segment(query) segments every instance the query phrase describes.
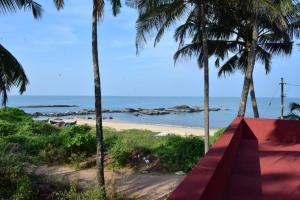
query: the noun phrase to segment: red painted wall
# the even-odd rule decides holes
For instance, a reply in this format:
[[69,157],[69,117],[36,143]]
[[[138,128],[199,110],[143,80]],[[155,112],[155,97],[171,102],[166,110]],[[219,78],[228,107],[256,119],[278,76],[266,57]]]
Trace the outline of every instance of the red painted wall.
[[209,151],[198,163],[179,186],[172,192],[168,199],[171,200],[220,200],[224,199],[225,191],[229,181],[240,146],[242,139],[248,140],[267,141],[282,143],[300,143],[300,121],[291,121],[264,119],[236,118]]
[[198,163],[171,195],[168,199],[171,200],[181,200],[185,199],[190,200],[213,200],[221,200],[229,177],[231,173],[232,165],[236,155],[242,135],[242,131],[244,127],[243,119],[239,118],[236,118],[205,156]]

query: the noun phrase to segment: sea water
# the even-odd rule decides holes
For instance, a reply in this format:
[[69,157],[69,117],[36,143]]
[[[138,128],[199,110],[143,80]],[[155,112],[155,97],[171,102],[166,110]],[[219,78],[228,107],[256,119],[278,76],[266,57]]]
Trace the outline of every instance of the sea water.
[[[10,96],[9,99],[8,106],[12,107],[16,107],[34,105],[75,105],[79,107],[53,108],[23,108],[27,113],[42,112],[48,113],[57,112],[77,111],[85,109],[94,109],[94,96]],[[203,107],[203,97],[144,97],[104,96],[102,100],[103,104],[103,108],[112,110],[128,108],[146,108],[150,109],[157,108],[167,108],[180,105],[196,106]],[[142,115],[136,116],[130,113],[105,113],[104,117],[112,117],[117,120],[147,123],[162,124],[196,127],[203,127],[203,112],[197,113],[186,113],[152,116]],[[210,97],[210,107],[221,108],[221,110],[216,112],[210,112],[210,127],[215,128],[225,127],[236,117],[239,105],[239,97]],[[257,98],[258,108],[260,113],[260,117],[265,118],[278,118],[280,115],[280,98]],[[291,101],[300,102],[300,98],[285,98],[285,114],[289,114],[288,106]],[[250,101],[248,101],[246,117],[253,117]]]

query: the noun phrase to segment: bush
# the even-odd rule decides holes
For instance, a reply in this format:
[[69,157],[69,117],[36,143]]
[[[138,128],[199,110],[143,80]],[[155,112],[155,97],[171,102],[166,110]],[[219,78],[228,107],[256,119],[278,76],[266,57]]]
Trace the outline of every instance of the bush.
[[20,163],[18,159],[14,156],[9,154],[2,154],[1,152],[0,157],[0,195],[1,199],[9,199],[28,200],[32,199],[32,187],[30,179],[26,174],[24,171],[24,164]]
[[55,199],[62,200],[94,200],[98,199],[99,200],[103,199],[104,200],[104,198],[100,198],[104,195],[103,194],[98,188],[88,188],[84,191],[81,192],[77,190],[76,185],[72,184],[70,188],[69,189],[62,192],[60,192],[56,193],[55,198]]
[[46,163],[56,164],[61,163],[66,160],[67,153],[65,149],[61,147],[57,147],[51,144],[48,144],[46,148],[41,150],[39,153],[39,159]]
[[17,108],[2,108],[4,109],[0,109],[0,120],[8,121],[9,122],[14,123],[19,122],[32,121],[32,118],[22,110]]
[[111,155],[114,160],[115,164],[119,166],[123,166],[127,164],[129,160],[130,155],[133,150],[132,144],[129,144],[123,137],[119,137],[121,138],[118,138],[108,153]]
[[55,134],[59,132],[59,128],[56,127],[51,125],[46,122],[42,121],[29,121],[31,122],[22,123],[24,124],[20,125],[18,132],[19,134],[36,135],[48,135]]
[[0,120],[0,136],[6,136],[16,134],[17,130],[18,130],[18,126],[17,124],[2,120]]
[[199,137],[191,136],[187,137],[173,136],[167,136],[167,140],[166,143],[157,148],[155,152],[156,156],[158,156],[163,164],[167,166],[171,171],[176,171],[180,170],[187,171],[191,170],[192,168],[197,162],[202,155],[203,157],[204,144],[203,140]]
[[119,137],[120,136],[115,135],[111,135],[107,137],[104,137],[104,142],[103,140],[104,146],[104,151],[106,152],[110,152],[111,150],[117,142]]
[[64,129],[64,146],[70,154],[73,153],[85,153],[88,155],[92,154],[96,152],[96,138],[95,134],[92,133],[91,128],[90,126],[84,125],[82,126],[78,126],[68,127]]

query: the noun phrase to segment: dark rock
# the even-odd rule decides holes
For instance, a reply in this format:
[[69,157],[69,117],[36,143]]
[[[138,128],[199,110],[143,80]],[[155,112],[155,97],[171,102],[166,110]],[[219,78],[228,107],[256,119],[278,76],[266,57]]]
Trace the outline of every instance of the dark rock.
[[27,106],[19,106],[19,108],[60,108],[75,107],[79,107],[76,105],[29,105]]
[[181,105],[179,106],[171,107],[171,109],[175,109],[179,110],[184,109],[182,110],[186,109],[188,109],[192,108],[186,105]]
[[210,108],[209,111],[220,111],[222,109],[218,108]]
[[126,112],[133,113],[139,111],[139,110],[131,108],[126,108],[121,112]]

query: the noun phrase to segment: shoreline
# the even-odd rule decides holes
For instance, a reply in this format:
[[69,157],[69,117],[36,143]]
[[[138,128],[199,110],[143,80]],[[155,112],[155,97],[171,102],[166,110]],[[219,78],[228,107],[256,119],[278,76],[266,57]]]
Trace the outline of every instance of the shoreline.
[[[144,123],[138,122],[134,122],[115,120],[103,120],[103,126],[106,127],[113,128],[119,131],[122,130],[134,129],[147,130],[160,133],[166,133],[178,135],[183,136],[193,135],[194,136],[204,136],[204,128],[193,127],[179,126],[175,125],[159,124]],[[95,126],[96,121],[94,120],[96,119],[86,119],[74,118],[71,120],[76,120],[78,125],[82,125],[86,124],[88,125]],[[215,128],[211,128],[210,131],[210,135],[214,135],[212,134],[217,130],[219,129]]]

